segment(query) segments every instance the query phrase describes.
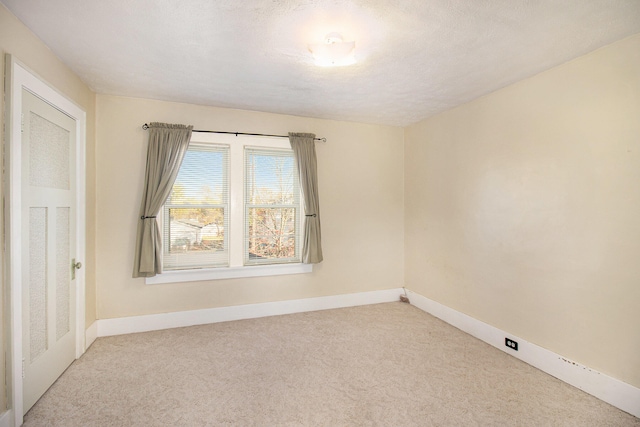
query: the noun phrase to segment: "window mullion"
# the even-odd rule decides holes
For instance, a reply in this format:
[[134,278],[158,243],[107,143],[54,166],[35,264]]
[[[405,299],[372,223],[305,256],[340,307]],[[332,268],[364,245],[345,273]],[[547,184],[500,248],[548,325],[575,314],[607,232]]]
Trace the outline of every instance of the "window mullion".
[[174,209],[189,209],[210,208],[225,208],[225,204],[172,204],[166,203],[168,204],[164,204],[165,208]]
[[229,242],[230,254],[230,267],[236,267],[243,266],[244,262],[243,256],[244,246],[244,188],[243,184],[244,166],[243,144],[231,144],[230,149],[230,185],[231,189],[230,194],[230,238]]
[[247,208],[251,208],[272,209],[280,209],[299,208],[300,205],[295,203],[289,204],[254,204],[247,202],[246,204]]

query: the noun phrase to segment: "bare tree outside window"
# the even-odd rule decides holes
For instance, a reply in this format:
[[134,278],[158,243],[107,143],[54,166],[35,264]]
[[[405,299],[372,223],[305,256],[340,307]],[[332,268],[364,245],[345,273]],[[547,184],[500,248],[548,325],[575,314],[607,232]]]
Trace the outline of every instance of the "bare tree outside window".
[[284,262],[299,262],[296,232],[299,226],[300,198],[300,193],[295,173],[295,165],[292,152],[286,151],[248,149],[246,153],[245,180],[246,187],[247,245],[247,256],[249,262],[258,263],[268,261],[280,260]]

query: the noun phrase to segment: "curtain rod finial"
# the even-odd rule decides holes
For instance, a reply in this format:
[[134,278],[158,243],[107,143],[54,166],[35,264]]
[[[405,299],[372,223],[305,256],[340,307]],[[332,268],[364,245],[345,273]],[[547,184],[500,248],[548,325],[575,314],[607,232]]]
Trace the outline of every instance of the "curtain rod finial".
[[149,125],[146,123],[142,125],[142,129],[145,130],[149,129]]

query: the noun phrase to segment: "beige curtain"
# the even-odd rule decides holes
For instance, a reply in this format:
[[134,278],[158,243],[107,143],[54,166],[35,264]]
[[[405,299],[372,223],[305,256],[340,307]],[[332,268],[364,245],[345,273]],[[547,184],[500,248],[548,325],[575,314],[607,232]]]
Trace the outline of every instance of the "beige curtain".
[[156,216],[169,195],[177,176],[191,137],[193,126],[158,123],[151,123],[149,127],[149,137],[146,170],[140,214],[138,221],[133,277],[152,277],[161,272],[162,250],[160,232],[156,220]]
[[321,243],[321,234],[319,202],[317,176],[317,164],[314,139],[315,134],[299,133],[289,133],[289,138],[291,146],[294,152],[304,199],[305,210],[304,239],[302,258],[303,263],[310,264],[320,263],[323,259]]

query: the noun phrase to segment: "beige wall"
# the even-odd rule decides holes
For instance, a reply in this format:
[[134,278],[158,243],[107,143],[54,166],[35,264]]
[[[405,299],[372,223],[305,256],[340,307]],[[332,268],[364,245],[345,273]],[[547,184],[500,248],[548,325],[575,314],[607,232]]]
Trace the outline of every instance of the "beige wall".
[[[10,53],[87,111],[87,327],[97,319],[378,290],[406,286],[433,299],[591,367],[639,387],[640,307],[640,190],[640,36],[630,38],[404,130],[395,128],[110,96],[94,94],[40,41],[0,4],[0,53]],[[311,274],[145,286],[143,279],[131,279],[134,236],[144,170],[147,133],[139,125],[150,120],[192,124],[201,129],[226,129],[264,133],[311,132],[328,137],[328,143],[317,145],[325,259]],[[4,338],[0,359],[0,380],[4,384]],[[0,386],[0,413],[6,405],[5,388]]]
[[[87,284],[86,320],[87,327],[96,320],[95,287],[95,148],[95,95],[80,80],[76,75],[57,59],[53,53],[13,15],[0,3],[0,53],[2,57],[2,69],[0,73],[0,77],[4,83],[4,57],[6,53],[10,53],[18,60],[86,111],[87,115],[87,258],[83,264],[87,266],[86,274]],[[0,355],[0,414],[6,407],[6,393],[5,386],[4,357],[6,346],[7,332],[3,326],[2,350]],[[7,312],[3,303],[3,314],[0,318],[4,326]],[[0,129],[4,129],[4,114],[0,114]],[[6,285],[3,279],[3,291],[0,298],[5,297]],[[1,111],[4,111],[4,95],[0,101]]]
[[410,127],[405,132],[405,278],[407,287],[446,305],[625,382],[640,388],[640,34]]
[[[97,247],[98,315],[99,319],[322,296],[403,287],[403,130],[399,128],[342,122],[121,97],[98,95],[97,100],[97,196]],[[315,133],[328,139],[328,143],[317,145],[324,260],[311,274],[156,285],[146,285],[143,279],[131,278],[135,236],[146,158],[147,132],[141,129],[142,124],[150,121],[191,124],[197,129],[283,134],[290,131]]]

